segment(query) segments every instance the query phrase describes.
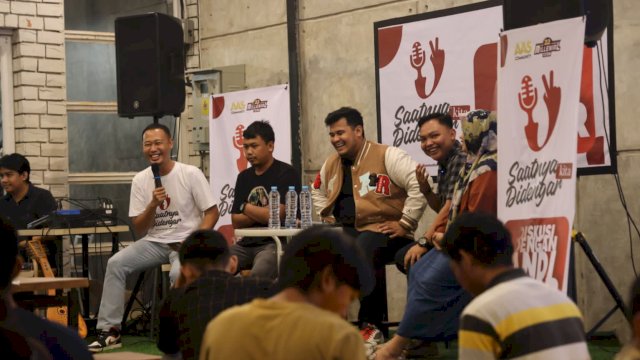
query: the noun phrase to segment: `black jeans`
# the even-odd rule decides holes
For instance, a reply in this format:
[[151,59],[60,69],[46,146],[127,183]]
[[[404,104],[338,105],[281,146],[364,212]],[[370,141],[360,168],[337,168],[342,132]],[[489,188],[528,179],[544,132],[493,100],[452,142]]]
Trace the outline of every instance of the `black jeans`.
[[410,239],[406,238],[395,238],[391,239],[385,234],[369,231],[359,232],[353,228],[343,227],[345,232],[355,237],[357,243],[362,249],[366,257],[371,260],[371,264],[375,272],[376,283],[372,292],[360,299],[360,308],[358,318],[359,322],[365,322],[370,323],[382,328],[383,321],[387,321],[387,302],[385,265],[393,262],[397,252],[409,244],[414,242]]
[[399,271],[400,271],[408,276],[409,268],[405,268],[404,263],[404,259],[407,253],[410,249],[412,247],[417,244],[416,242],[412,241],[411,243],[407,244],[402,248],[398,251],[396,252],[395,257],[395,264]]

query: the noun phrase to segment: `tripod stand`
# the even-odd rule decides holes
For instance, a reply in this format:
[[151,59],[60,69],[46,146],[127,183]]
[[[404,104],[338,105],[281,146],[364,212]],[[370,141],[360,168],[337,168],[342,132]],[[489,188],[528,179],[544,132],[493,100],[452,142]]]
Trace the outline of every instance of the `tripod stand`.
[[614,314],[617,309],[620,309],[627,320],[629,320],[629,312],[623,301],[621,296],[597,258],[594,254],[585,237],[581,232],[576,232],[572,239],[577,242],[582,248],[584,252],[612,297],[616,303],[614,307],[603,317],[587,332],[586,337],[590,338],[595,332],[610,316]]

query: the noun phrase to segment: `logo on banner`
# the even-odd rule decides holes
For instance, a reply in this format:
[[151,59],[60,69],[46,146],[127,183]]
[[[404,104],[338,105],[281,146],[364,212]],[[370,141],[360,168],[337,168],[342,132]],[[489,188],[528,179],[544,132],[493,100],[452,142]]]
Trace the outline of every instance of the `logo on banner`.
[[532,48],[532,46],[531,41],[524,41],[517,43],[515,49],[515,60],[520,60],[528,58],[531,56]]
[[427,83],[427,78],[422,73],[422,69],[426,62],[426,52],[422,49],[422,45],[418,40],[413,44],[409,60],[412,67],[416,70],[417,76],[414,82],[417,94],[420,98],[425,99],[432,95],[437,87],[443,72],[445,61],[445,52],[443,49],[439,49],[439,38],[435,37],[435,43],[430,40],[429,43],[431,51],[430,60],[434,73],[434,80],[431,89],[428,94],[426,89]]
[[247,104],[247,108],[246,106],[247,111],[259,112],[260,110],[265,109],[268,107],[267,102],[267,100],[261,100],[258,98],[257,98],[251,102]]
[[531,149],[536,152],[540,151],[548,142],[555,128],[557,121],[561,100],[561,88],[554,86],[554,73],[551,69],[548,82],[546,75],[542,75],[542,79],[545,90],[543,99],[547,108],[548,118],[548,125],[546,135],[541,145],[539,141],[539,123],[534,120],[533,113],[538,101],[538,90],[533,83],[533,79],[530,75],[526,75],[522,78],[520,91],[517,94],[520,107],[527,115],[527,123],[524,129],[528,144]]
[[562,187],[563,179],[570,179],[572,176],[572,163],[559,164],[556,159],[539,161],[535,159],[528,164],[515,161],[509,168],[506,193],[506,201],[505,206],[509,208],[515,205],[521,205],[529,203],[533,203],[536,207],[540,207],[544,200],[555,197]]
[[220,217],[223,217],[229,213],[230,213],[233,202],[235,195],[235,189],[228,183],[221,188],[219,197],[218,206]]
[[245,111],[245,105],[244,101],[236,101],[238,102],[233,102],[231,106],[231,113],[235,114],[236,113],[241,113]]
[[506,225],[511,234],[514,247],[514,264],[522,269],[532,277],[558,289],[564,289],[564,281],[568,268],[567,257],[569,246],[569,221],[564,217],[555,217],[553,218],[539,218],[507,221]]
[[241,123],[236,128],[232,140],[233,145],[239,152],[238,159],[237,157],[236,162],[238,173],[244,171],[247,167],[248,161],[244,155],[243,148],[243,135],[244,127]]
[[543,57],[547,57],[551,56],[553,52],[560,51],[560,40],[553,40],[547,36],[542,42],[535,45],[534,55],[538,55],[542,54]]

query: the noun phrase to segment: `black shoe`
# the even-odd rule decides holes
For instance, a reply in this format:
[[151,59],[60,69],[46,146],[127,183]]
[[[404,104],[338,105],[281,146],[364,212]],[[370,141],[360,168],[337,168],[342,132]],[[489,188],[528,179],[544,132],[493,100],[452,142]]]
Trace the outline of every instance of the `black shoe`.
[[112,327],[109,331],[102,331],[94,342],[89,345],[89,351],[94,352],[101,352],[107,350],[118,348],[122,347],[120,332],[118,329]]

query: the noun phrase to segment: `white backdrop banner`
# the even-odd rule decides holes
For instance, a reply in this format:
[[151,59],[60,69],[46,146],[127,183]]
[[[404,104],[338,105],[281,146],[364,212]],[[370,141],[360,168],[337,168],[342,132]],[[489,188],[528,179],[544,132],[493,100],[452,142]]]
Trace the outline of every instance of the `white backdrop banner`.
[[[375,24],[379,140],[383,143],[399,147],[408,152],[416,161],[427,164],[430,174],[437,175],[437,165],[421,151],[418,136],[417,122],[420,117],[433,112],[449,112],[455,118],[469,110],[478,109],[497,110],[496,89],[499,34],[503,25],[501,2],[487,1],[468,5],[395,19],[380,21]],[[604,83],[612,76],[610,63],[613,54],[609,52],[608,34],[606,30],[596,48],[581,47],[584,57],[582,72],[582,85],[579,90],[580,97],[579,124],[577,130],[578,168],[585,174],[614,171],[606,135],[609,134],[611,153],[615,153],[614,122],[609,110],[614,110],[609,104],[613,99],[613,82],[608,80],[609,94]],[[604,56],[598,61],[598,50]]]
[[236,178],[239,173],[247,168],[248,163],[243,153],[243,132],[253,121],[264,120],[269,122],[274,129],[275,137],[274,158],[290,164],[292,154],[290,137],[291,135],[289,97],[288,85],[277,85],[270,87],[212,95],[209,108],[210,154],[210,182],[213,193],[217,200],[220,213],[217,228],[227,236],[232,233],[230,212],[233,203]]
[[426,164],[430,175],[437,176],[437,164],[421,152],[417,124],[420,117],[435,112],[451,113],[454,117],[477,108],[495,110],[495,88],[497,73],[497,43],[502,21],[502,7],[494,7],[441,16],[425,20],[378,28],[377,33],[380,125],[379,132],[382,143],[388,144],[405,149],[415,160]]
[[501,60],[498,75],[498,140],[499,152],[498,175],[498,216],[508,227],[513,237],[515,247],[514,262],[531,276],[566,292],[569,261],[570,232],[575,212],[577,142],[584,35],[585,25],[581,17],[507,31],[501,34],[500,47]]

